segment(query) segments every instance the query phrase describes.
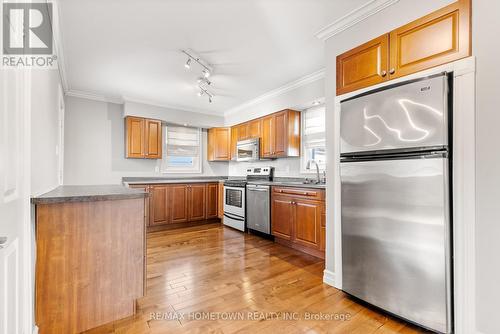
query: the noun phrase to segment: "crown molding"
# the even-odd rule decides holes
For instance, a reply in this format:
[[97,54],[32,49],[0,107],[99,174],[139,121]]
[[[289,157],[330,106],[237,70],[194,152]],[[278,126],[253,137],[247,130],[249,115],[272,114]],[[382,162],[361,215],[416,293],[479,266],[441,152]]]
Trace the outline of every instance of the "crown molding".
[[345,30],[363,21],[369,17],[398,2],[400,0],[371,0],[363,5],[357,8],[316,32],[315,36],[319,39],[325,41],[331,37],[336,35]]
[[324,78],[325,76],[325,68],[317,71],[298,79],[276,89],[270,91],[253,99],[243,103],[226,111],[223,116],[228,116],[237,112],[241,110],[261,103],[272,98],[282,95],[290,91]]
[[103,102],[119,104],[123,104],[124,103],[124,99],[120,97],[114,97],[102,95],[97,93],[93,93],[84,91],[76,90],[70,90],[65,92],[65,96],[76,97],[91,100]]

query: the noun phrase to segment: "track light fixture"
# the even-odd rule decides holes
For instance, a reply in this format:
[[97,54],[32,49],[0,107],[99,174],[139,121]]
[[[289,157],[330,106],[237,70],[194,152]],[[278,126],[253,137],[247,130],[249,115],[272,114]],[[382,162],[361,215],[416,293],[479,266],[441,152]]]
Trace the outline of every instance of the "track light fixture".
[[205,78],[199,78],[197,81],[198,85],[211,85],[211,81],[209,79]]
[[199,98],[200,97],[207,94],[209,103],[212,103],[213,101],[214,95],[210,92],[204,87],[201,85],[198,86],[200,90],[198,93]]
[[188,57],[188,58],[185,64],[186,69],[190,69],[192,61],[196,62],[196,63],[202,67],[202,73],[201,71],[202,76],[197,80],[199,91],[197,94],[200,98],[201,97],[207,94],[209,103],[213,102],[214,95],[207,90],[207,86],[209,86],[213,83],[208,79],[212,73],[212,69],[209,64],[201,59],[197,56],[190,50],[182,50],[180,51]]

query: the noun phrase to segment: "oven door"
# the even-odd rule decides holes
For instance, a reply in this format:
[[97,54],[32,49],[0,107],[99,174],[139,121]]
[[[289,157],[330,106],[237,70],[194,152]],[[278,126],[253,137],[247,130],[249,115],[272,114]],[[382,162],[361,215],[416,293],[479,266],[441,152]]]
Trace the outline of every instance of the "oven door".
[[237,187],[224,186],[224,212],[237,217],[244,219],[245,217],[245,188]]
[[237,142],[237,161],[254,161],[259,160],[260,155],[259,148],[260,144],[260,140],[257,138],[255,139],[251,139]]

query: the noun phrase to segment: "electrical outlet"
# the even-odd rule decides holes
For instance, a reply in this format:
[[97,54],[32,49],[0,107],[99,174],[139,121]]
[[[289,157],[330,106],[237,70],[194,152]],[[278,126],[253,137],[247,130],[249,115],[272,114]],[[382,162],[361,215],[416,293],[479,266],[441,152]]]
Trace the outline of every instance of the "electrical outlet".
[[155,167],[155,172],[158,173],[160,172],[160,167],[158,166]]

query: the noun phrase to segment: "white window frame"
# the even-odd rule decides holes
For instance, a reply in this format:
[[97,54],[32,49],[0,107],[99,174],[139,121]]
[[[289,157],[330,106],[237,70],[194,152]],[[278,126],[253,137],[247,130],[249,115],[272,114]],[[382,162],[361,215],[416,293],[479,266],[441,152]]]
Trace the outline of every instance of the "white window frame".
[[[314,106],[305,110],[301,111],[301,146],[300,169],[300,174],[316,174],[316,167],[312,165],[311,169],[305,169],[308,161],[307,157],[304,137],[305,133],[305,115],[307,111],[312,109],[323,108],[325,111],[325,121],[326,119],[326,104],[319,104],[321,105]],[[326,167],[326,163],[324,168],[319,167],[320,173],[326,171],[327,165]],[[325,150],[326,148],[326,123],[325,125]]]
[[203,134],[202,128],[196,128],[198,132],[198,139],[199,143],[198,158],[197,156],[199,162],[197,168],[191,168],[181,169],[177,168],[173,169],[169,169],[166,162],[167,156],[167,127],[170,126],[183,127],[180,125],[171,124],[163,125],[163,131],[162,131],[164,135],[162,139],[162,143],[163,147],[162,152],[161,168],[160,169],[162,174],[201,174],[202,172],[203,160],[202,162],[203,156],[203,148],[204,150],[203,142],[203,138],[202,134]]

